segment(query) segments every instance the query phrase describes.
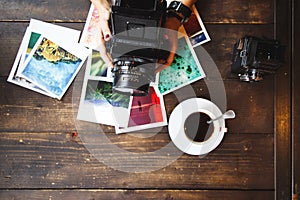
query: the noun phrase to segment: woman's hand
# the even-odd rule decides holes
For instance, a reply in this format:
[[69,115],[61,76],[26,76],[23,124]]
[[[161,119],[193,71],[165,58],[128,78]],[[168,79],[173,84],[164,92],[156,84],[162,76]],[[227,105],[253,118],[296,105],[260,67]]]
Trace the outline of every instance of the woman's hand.
[[161,66],[157,67],[156,72],[159,72],[164,69],[170,66],[172,63],[174,59],[176,52],[178,44],[178,30],[181,25],[180,21],[175,17],[169,16],[166,19],[164,26],[164,35],[163,33],[164,38],[163,39],[167,41],[168,45],[169,55],[167,59],[165,60],[160,60],[159,63],[160,65]]
[[[178,45],[178,30],[181,25],[181,23],[178,18],[171,15],[172,16],[167,16],[166,21],[164,25],[165,31],[164,35],[164,39],[168,41],[169,47],[169,55],[166,61],[159,61],[160,66],[158,68],[157,66],[156,72],[159,72],[164,69],[170,66],[172,63],[174,59]],[[181,0],[182,3],[189,8],[192,9],[192,7],[196,2],[198,0]]]
[[100,44],[99,48],[101,56],[104,61],[108,66],[113,67],[112,59],[110,55],[106,50],[105,42],[109,41],[111,38],[111,33],[108,22],[110,18],[111,6],[108,0],[91,0],[91,1],[97,9],[100,16],[100,28],[99,26],[100,29],[99,34],[100,32],[99,38],[100,36]]
[[[104,61],[108,66],[113,67],[112,59],[110,54],[106,50],[105,42],[109,41],[111,38],[111,33],[108,21],[110,17],[111,7],[109,0],[90,0],[94,5],[98,11],[100,16],[100,40],[100,44],[99,48],[101,56]],[[164,61],[159,61],[160,65],[155,71],[158,72],[168,67],[172,64],[178,46],[177,42],[178,38],[178,30],[181,24],[177,18],[172,16],[168,16],[165,22],[164,27],[164,39],[168,41],[169,47],[169,54],[168,58]],[[192,6],[197,0],[181,0],[185,5],[191,8]]]

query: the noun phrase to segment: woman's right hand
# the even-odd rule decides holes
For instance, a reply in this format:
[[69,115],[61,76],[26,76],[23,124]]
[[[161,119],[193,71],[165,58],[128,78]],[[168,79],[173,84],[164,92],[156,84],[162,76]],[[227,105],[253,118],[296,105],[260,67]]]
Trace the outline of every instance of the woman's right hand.
[[100,17],[99,22],[100,20],[100,32],[99,30],[100,36],[100,44],[99,49],[101,56],[104,61],[108,66],[113,67],[112,59],[110,54],[108,53],[106,49],[105,42],[109,41],[111,38],[111,31],[109,27],[109,22],[111,10],[111,6],[108,0],[90,0],[96,8],[98,11]]

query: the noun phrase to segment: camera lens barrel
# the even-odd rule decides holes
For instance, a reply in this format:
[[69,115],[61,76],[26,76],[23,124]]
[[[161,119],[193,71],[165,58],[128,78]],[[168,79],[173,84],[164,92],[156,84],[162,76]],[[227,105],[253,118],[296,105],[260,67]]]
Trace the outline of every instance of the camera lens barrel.
[[113,72],[114,76],[113,91],[121,93],[129,93],[134,96],[144,96],[148,94],[149,86],[151,81],[153,81],[155,75],[154,71],[155,67],[155,63],[149,60],[135,57],[128,57],[124,56],[114,60],[114,65]]

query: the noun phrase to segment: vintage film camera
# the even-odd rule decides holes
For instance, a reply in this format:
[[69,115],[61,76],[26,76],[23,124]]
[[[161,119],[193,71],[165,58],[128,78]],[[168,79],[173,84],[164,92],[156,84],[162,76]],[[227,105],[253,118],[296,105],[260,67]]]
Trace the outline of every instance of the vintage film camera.
[[265,75],[272,74],[279,68],[284,61],[284,47],[277,40],[265,39],[260,38],[251,36],[246,36],[238,40],[238,41],[234,46],[231,68],[231,73],[238,76],[241,81],[251,82],[258,81],[262,80]]
[[113,90],[117,92],[126,93],[130,93],[133,95],[147,95],[150,82],[155,80],[155,68],[159,55],[159,49],[161,41],[161,34],[160,28],[164,20],[164,16],[166,8],[166,0],[149,0],[145,1],[139,0],[116,0],[115,5],[112,6],[111,23],[113,36],[112,37],[110,51],[113,61],[114,67],[112,71],[114,76]]

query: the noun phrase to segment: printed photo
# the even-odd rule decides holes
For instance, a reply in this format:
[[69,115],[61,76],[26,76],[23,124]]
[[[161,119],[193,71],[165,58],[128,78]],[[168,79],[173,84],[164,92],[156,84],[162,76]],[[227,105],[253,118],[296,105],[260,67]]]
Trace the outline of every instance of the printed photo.
[[183,24],[184,29],[187,35],[191,41],[192,46],[195,47],[199,45],[203,44],[211,40],[208,33],[200,16],[198,11],[197,10],[196,6],[193,6],[192,11],[192,13],[189,19],[186,23]]
[[129,107],[130,99],[130,95],[121,94],[119,93],[113,92],[112,87],[112,83],[110,82],[95,80],[88,80],[86,89],[85,100],[87,102],[99,105],[110,105],[114,107],[122,107],[128,109]]
[[74,43],[77,43],[80,35],[80,31],[60,26],[54,24],[48,23],[34,19],[31,19],[28,27],[27,27],[17,54],[13,65],[11,71],[7,80],[10,82],[23,87],[53,98],[57,98],[57,96],[42,89],[30,80],[23,76],[22,75],[25,66],[25,62],[28,57],[31,53],[32,48],[33,49],[43,33],[47,33],[47,36],[54,38],[65,46],[65,45],[70,46],[74,46]]
[[91,63],[90,76],[103,77],[112,77],[111,72],[111,68],[108,67],[105,63],[101,57],[100,52],[96,50],[92,50],[91,61]]
[[20,46],[10,73],[8,78],[7,81],[20,86],[48,96],[55,98],[55,96],[43,90],[24,78],[20,77],[17,72],[19,71],[20,66],[22,66],[22,64],[21,60],[22,54],[26,48],[30,34],[30,32],[27,28]]
[[83,121],[89,122],[106,125],[114,126],[118,125],[115,119],[112,107],[112,105],[101,95],[102,100],[99,100],[100,97],[96,97],[99,98],[96,100],[95,98],[84,100],[84,97],[80,99],[79,109],[77,115],[77,119]]
[[97,49],[100,43],[99,33],[100,33],[99,25],[100,21],[99,23],[100,18],[98,10],[95,8],[93,4],[91,4],[90,9],[88,14],[83,32],[81,38],[80,43],[81,43],[86,46],[93,49]]
[[75,42],[78,43],[81,32],[81,31],[69,28],[52,23],[49,23],[35,19],[30,19],[29,28],[35,32],[44,34],[45,33],[52,38],[53,38],[60,43],[68,43],[66,44],[71,45]]
[[49,39],[45,37],[40,37],[34,48],[31,53],[26,60],[24,69],[21,74],[21,76],[44,90],[55,95],[59,99],[61,98],[74,78],[83,63],[83,60],[60,46],[56,43]]
[[160,99],[156,93],[153,87],[149,87],[149,92],[147,96],[137,96],[133,97],[133,99],[131,109],[129,122],[128,127],[134,127],[132,126],[142,125],[159,122],[163,122],[163,115],[162,113]]
[[31,51],[37,42],[41,35],[40,33],[32,32],[31,31],[30,37],[28,43],[28,47],[27,45],[26,51],[24,55],[25,55],[25,59],[22,59],[25,61],[28,56],[31,52]]
[[203,33],[198,34],[194,35],[196,36],[190,37],[190,41],[193,46],[203,44],[203,41],[204,43],[207,39],[205,34]]
[[40,33],[33,32],[29,31],[30,33],[29,32],[30,37],[29,35],[29,40],[24,41],[26,42],[26,44],[27,48],[24,48],[22,56],[21,55],[20,67],[18,69],[17,74],[19,77],[22,71],[23,71],[25,66],[24,65],[25,61],[28,57],[31,52],[31,51],[36,44],[41,35]]
[[123,94],[115,93],[113,91],[112,85],[113,79],[111,78],[100,76],[92,76],[100,73],[93,73],[94,70],[92,66],[93,52],[88,57],[85,72],[78,113],[76,118],[79,120],[113,126],[127,126],[129,117],[129,113],[132,99],[131,96]]
[[158,87],[160,92],[164,95],[198,80],[205,77],[205,74],[201,66],[193,49],[191,46],[190,42],[187,37],[183,37],[178,40],[178,48],[173,62],[171,66],[163,70],[159,74],[159,80]]
[[131,106],[129,119],[127,128],[125,127],[115,127],[117,134],[141,130],[158,127],[167,125],[167,121],[166,112],[163,99],[158,90],[153,86],[151,86],[147,96],[133,96]]
[[39,20],[33,19],[31,19],[28,27],[30,34],[30,38],[27,40],[25,40],[26,46],[28,46],[29,47],[23,49],[24,51],[23,53],[22,51],[21,62],[20,66],[18,69],[17,74],[19,77],[24,68],[24,63],[26,59],[35,45],[37,41],[41,35],[46,33],[49,38],[54,39],[58,42],[56,43],[63,44],[68,46],[72,46],[75,44],[73,43],[78,43],[79,38],[80,34],[80,31],[68,28],[54,24],[50,23],[47,23]]
[[[181,31],[185,33],[186,33],[189,38],[191,39],[194,48],[195,47],[205,43],[211,40],[208,33],[201,18],[196,6],[192,6],[192,13],[188,21],[189,22],[184,23],[183,25],[184,31]],[[100,32],[99,25],[100,21],[99,23],[100,16],[99,18],[99,13],[92,3],[87,17],[85,26],[82,35],[80,42],[81,43],[90,48],[94,49],[98,49],[100,43],[99,32]]]
[[201,32],[203,31],[201,26],[195,13],[196,12],[192,12],[192,13],[189,19],[186,23],[183,23],[183,25],[187,34],[188,37],[190,37],[196,34],[197,33]]

